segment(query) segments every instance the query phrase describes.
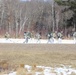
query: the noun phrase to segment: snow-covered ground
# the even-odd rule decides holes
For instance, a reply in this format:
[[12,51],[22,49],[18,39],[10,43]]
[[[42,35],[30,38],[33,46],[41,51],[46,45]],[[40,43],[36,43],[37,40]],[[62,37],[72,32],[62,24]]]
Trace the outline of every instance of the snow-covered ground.
[[[37,43],[42,44],[76,44],[76,41],[74,40],[70,40],[62,39],[64,40],[59,39],[58,41],[58,39],[54,39],[49,42],[48,41],[47,39],[40,39],[39,41],[36,39],[33,38],[29,39],[27,44],[39,44]],[[23,43],[26,44],[26,42],[24,43],[25,39],[16,39],[10,38],[8,39],[4,38],[0,38],[0,43]]]
[[[34,75],[72,75],[76,75],[76,69],[71,67],[72,66],[66,66],[62,65],[61,67],[54,67],[56,68],[51,67],[39,66],[35,66],[37,67],[35,68],[39,70],[36,70],[34,72]],[[27,70],[28,73],[32,73],[32,66],[26,65],[25,64],[24,69],[28,69]],[[8,74],[3,74],[6,75],[16,75],[18,73],[16,72],[12,72]],[[25,74],[28,75],[33,75],[33,74]],[[40,68],[41,71],[39,71]],[[19,73],[19,75],[20,75],[20,74]]]

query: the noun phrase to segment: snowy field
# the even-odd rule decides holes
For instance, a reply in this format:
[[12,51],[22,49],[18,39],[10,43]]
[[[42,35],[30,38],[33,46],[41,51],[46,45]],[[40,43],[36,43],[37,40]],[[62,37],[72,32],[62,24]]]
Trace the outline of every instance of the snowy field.
[[[60,40],[56,39],[50,40],[50,41],[49,43],[47,39],[40,39],[39,41],[36,39],[30,38],[32,39],[29,39],[27,44],[75,44],[76,42],[75,40],[70,40],[62,39],[64,40],[58,39]],[[26,44],[26,42],[24,43],[25,39],[16,39],[10,38],[8,39],[4,38],[0,38],[0,43],[23,43]]]
[[[61,67],[54,67],[56,68],[50,67],[40,66],[36,66],[32,71],[32,66],[26,65],[23,67],[25,68],[20,70],[23,72],[24,69],[28,69],[27,70],[27,72],[25,72],[25,75],[76,75],[76,69],[72,68],[71,66],[67,66],[61,65]],[[3,74],[6,75],[18,75],[18,73],[16,73],[19,72],[19,75],[21,74],[22,75],[24,74],[20,73],[20,71],[17,70],[17,71],[18,72],[12,72],[8,74]],[[35,71],[34,72],[34,70],[35,70]]]

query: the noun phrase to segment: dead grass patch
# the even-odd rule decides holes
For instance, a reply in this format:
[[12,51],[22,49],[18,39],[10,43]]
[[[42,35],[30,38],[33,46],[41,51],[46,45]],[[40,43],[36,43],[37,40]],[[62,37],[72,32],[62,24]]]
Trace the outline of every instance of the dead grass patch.
[[36,64],[38,65],[53,66],[57,66],[61,64],[68,65],[73,65],[71,66],[76,67],[76,45],[70,45],[72,44],[67,45],[63,45],[57,44],[54,45],[50,44],[28,44],[30,45],[26,44],[28,45],[24,44],[0,44],[0,59],[4,59],[9,61],[8,62],[12,65],[26,64],[27,66],[27,64],[30,65]]

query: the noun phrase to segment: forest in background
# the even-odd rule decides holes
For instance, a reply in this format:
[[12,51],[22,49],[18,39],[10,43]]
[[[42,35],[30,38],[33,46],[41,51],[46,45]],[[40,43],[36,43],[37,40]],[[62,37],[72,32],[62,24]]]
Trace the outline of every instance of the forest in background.
[[24,32],[30,31],[33,34],[37,33],[41,33],[43,38],[50,32],[63,32],[63,34],[65,37],[72,36],[73,33],[76,29],[76,1],[74,0],[45,0],[47,1],[41,0],[32,0],[28,1],[16,0],[0,0],[0,37],[4,37],[4,36],[7,31],[10,35],[10,37],[14,37],[16,38],[23,37]]

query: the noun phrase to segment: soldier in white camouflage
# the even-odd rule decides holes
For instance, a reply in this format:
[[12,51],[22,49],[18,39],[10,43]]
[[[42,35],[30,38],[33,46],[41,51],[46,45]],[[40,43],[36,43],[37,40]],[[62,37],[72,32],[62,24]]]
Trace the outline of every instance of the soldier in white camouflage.
[[40,43],[41,35],[40,33],[36,33],[37,44],[38,43]]
[[73,34],[73,36],[75,44],[76,44],[76,30]]
[[50,40],[51,36],[49,32],[47,36],[48,42],[46,43],[50,43],[51,41]]
[[63,36],[61,32],[58,32],[57,34],[58,42],[61,43],[62,41],[62,36]]
[[49,32],[47,36],[48,38],[48,43],[54,43],[54,39],[53,34],[51,31],[50,34]]
[[25,40],[23,43],[28,43],[29,38],[30,40],[31,34],[30,32],[24,32],[24,36]]
[[5,36],[6,40],[8,40],[10,36],[8,32],[6,32]]

